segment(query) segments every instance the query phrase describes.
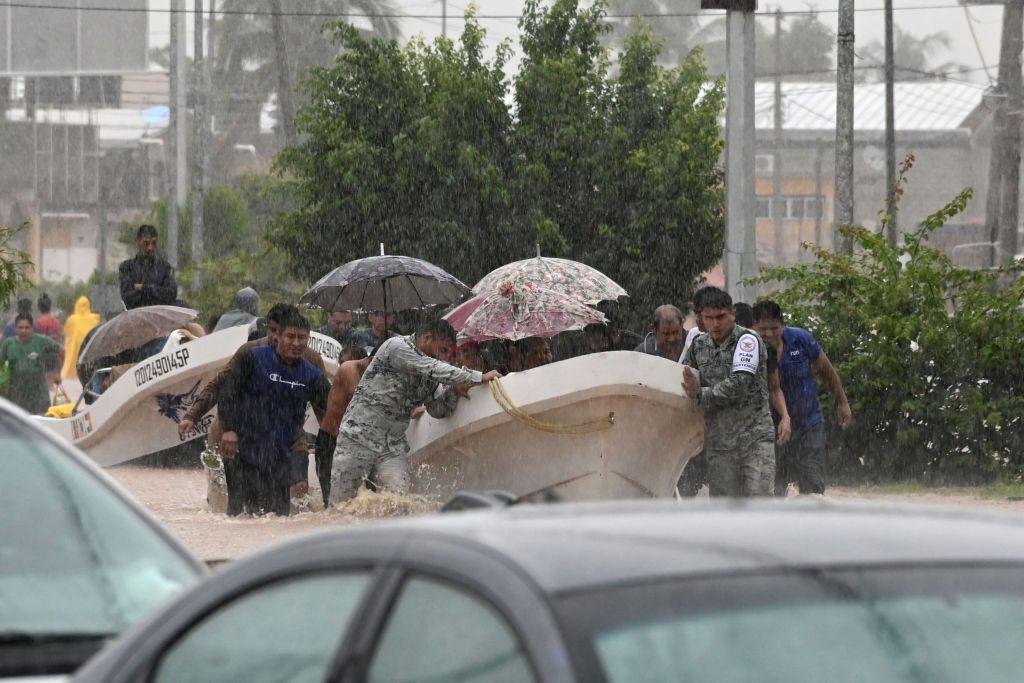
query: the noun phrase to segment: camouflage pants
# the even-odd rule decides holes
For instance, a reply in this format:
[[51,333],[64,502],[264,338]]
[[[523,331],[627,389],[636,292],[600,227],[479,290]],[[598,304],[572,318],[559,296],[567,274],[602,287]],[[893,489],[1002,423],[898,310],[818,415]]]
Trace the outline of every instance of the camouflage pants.
[[386,489],[401,494],[407,493],[409,488],[408,467],[408,445],[394,442],[388,443],[386,439],[381,439],[382,450],[370,448],[341,434],[338,438],[331,472],[330,501],[332,505],[346,501],[354,497],[364,480],[372,482],[378,490]]
[[756,442],[745,448],[730,450],[706,450],[710,496],[746,497],[757,496],[770,496],[774,494],[775,466],[774,444],[770,441]]

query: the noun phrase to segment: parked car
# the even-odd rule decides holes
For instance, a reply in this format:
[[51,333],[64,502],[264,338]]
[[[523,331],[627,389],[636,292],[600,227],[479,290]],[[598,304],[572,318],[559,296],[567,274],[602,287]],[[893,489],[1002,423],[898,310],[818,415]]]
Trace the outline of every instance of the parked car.
[[1024,525],[1019,517],[819,504],[711,503],[704,505],[648,502],[510,507],[499,511],[472,511],[363,525],[301,538],[233,564],[130,631],[78,673],[77,682],[318,681],[518,683],[522,682],[807,681],[1019,681],[1019,651],[1024,639]]
[[70,674],[111,639],[205,575],[205,567],[195,559],[93,463],[67,443],[28,419],[28,415],[9,402],[0,398],[0,678]]

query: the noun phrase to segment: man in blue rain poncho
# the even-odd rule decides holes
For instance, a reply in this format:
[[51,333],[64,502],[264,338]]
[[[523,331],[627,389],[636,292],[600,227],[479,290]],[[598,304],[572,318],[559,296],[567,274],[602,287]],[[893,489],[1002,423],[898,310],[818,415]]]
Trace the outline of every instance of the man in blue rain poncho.
[[459,396],[464,395],[470,385],[484,383],[501,375],[496,371],[485,373],[457,368],[439,359],[448,357],[455,340],[455,332],[445,320],[439,320],[423,326],[417,334],[389,338],[380,346],[358,385],[343,418],[335,452],[331,480],[330,503],[336,504],[352,498],[365,478],[379,486],[400,493],[406,493],[409,485],[407,467],[409,448],[405,433],[414,410],[422,404],[431,416],[439,418],[448,416],[455,410]]

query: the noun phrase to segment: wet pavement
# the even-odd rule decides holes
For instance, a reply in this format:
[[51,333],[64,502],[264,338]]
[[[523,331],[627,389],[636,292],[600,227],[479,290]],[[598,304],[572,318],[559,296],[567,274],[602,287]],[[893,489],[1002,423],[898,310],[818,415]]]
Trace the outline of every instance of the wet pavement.
[[[341,508],[328,511],[301,511],[287,518],[274,516],[230,518],[223,514],[211,512],[206,502],[207,484],[205,471],[193,469],[162,469],[122,466],[106,470],[196,555],[205,561],[217,561],[235,558],[297,535],[392,516],[428,512],[437,507],[421,499],[361,491],[358,497]],[[1024,501],[982,500],[969,490],[938,490],[915,493],[891,493],[860,488],[832,488],[827,495],[829,499],[993,508],[1024,511]],[[319,490],[314,483],[311,498],[315,500],[319,497]]]

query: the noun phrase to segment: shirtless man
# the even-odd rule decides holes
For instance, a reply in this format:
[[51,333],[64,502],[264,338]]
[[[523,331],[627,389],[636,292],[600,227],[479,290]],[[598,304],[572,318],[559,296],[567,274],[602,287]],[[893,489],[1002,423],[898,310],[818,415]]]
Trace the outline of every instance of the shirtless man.
[[341,362],[333,378],[326,411],[316,439],[315,454],[316,472],[321,487],[325,508],[328,507],[333,456],[342,419],[350,401],[362,376],[372,359],[361,346],[353,346],[343,351],[340,358]]

